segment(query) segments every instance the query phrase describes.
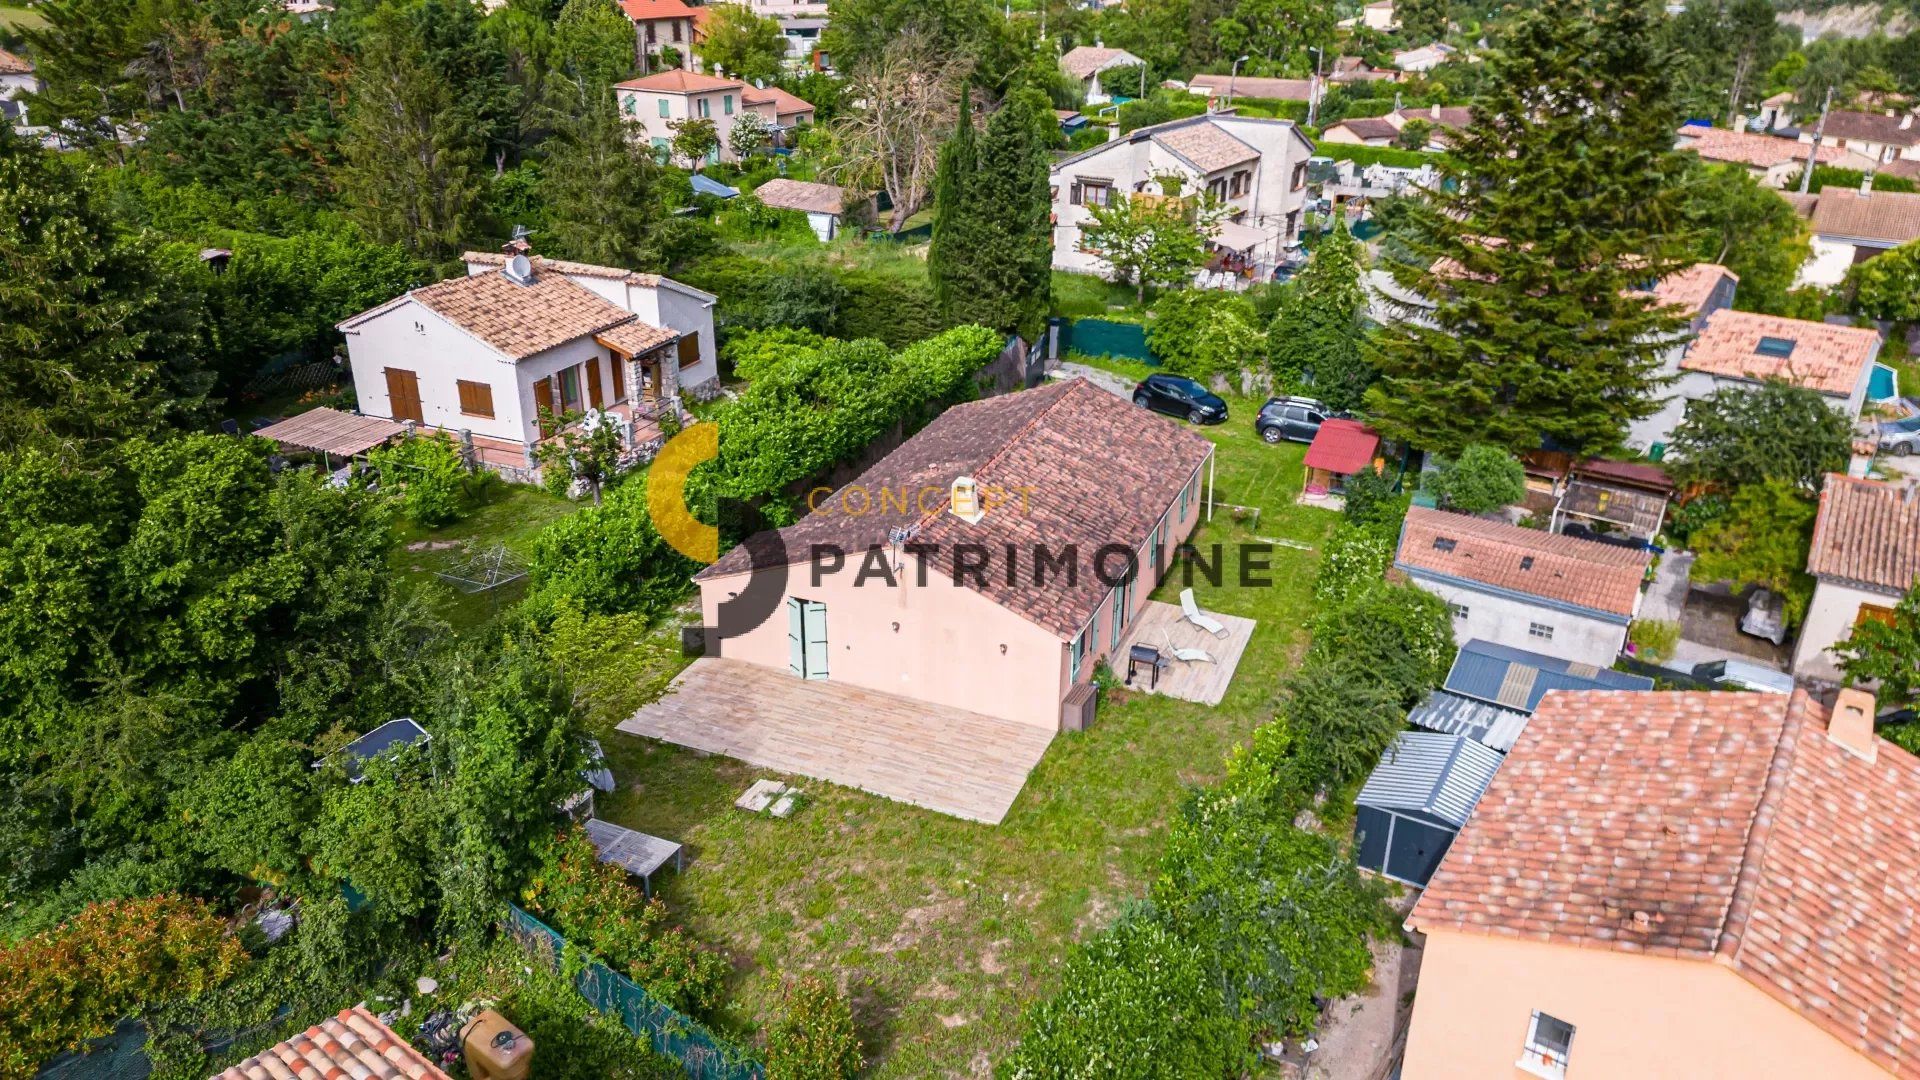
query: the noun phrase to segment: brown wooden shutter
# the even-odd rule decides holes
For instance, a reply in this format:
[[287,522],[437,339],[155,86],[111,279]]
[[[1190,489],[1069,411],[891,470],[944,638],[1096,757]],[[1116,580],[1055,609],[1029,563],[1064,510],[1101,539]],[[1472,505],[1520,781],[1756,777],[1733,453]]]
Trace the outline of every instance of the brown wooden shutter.
[[424,422],[423,413],[417,374],[409,370],[388,368],[384,370],[390,401],[390,409],[393,419]]
[[627,396],[625,373],[627,360],[616,354],[611,361],[613,401],[618,402],[625,400]]
[[541,437],[546,437],[552,433],[547,420],[554,413],[552,384],[550,379],[543,378],[534,383],[534,396]]
[[597,357],[586,362],[588,403],[595,409],[604,408],[600,363]]
[[460,410],[463,414],[491,418],[495,416],[491,384],[462,380],[458,380],[457,385],[459,396]]
[[698,332],[692,332],[680,337],[678,344],[678,358],[679,366],[683,369],[696,365],[700,362],[700,346]]

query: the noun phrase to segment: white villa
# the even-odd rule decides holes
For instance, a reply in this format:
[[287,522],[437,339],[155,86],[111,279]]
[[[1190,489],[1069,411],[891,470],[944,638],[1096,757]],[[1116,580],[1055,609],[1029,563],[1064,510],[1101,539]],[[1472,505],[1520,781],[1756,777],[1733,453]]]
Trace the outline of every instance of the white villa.
[[499,255],[472,251],[463,256],[468,274],[416,289],[338,324],[346,337],[360,413],[454,433],[479,464],[513,470],[531,469],[533,448],[553,431],[541,425],[541,412],[600,414],[619,424],[630,446],[660,437],[658,417],[679,413],[681,393],[702,391],[715,382],[714,296],[659,276],[532,256],[520,240]]
[[1145,127],[1056,163],[1051,170],[1054,268],[1105,275],[1111,268],[1088,246],[1086,228],[1093,218],[1089,207],[1106,205],[1113,196],[1160,198],[1169,196],[1167,177],[1178,178],[1179,196],[1207,193],[1231,209],[1214,238],[1215,248],[1236,262],[1255,269],[1276,265],[1285,246],[1298,236],[1306,195],[1307,166],[1314,147],[1291,121],[1210,114]]

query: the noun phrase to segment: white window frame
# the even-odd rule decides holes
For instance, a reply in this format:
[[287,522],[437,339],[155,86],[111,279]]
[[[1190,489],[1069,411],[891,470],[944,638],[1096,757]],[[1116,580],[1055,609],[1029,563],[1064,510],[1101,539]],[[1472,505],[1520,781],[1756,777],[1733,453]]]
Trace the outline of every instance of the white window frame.
[[[1531,1014],[1521,1056],[1515,1063],[1516,1067],[1543,1080],[1564,1080],[1576,1026],[1557,1017],[1534,1010]],[[1543,1045],[1536,1040],[1543,1017],[1566,1027],[1568,1031],[1565,1049],[1557,1049]]]
[[1555,626],[1530,621],[1529,636],[1549,643],[1554,639]]
[[1070,644],[1070,683],[1078,683],[1080,674],[1087,652],[1087,638],[1090,628],[1083,628],[1074,638]]

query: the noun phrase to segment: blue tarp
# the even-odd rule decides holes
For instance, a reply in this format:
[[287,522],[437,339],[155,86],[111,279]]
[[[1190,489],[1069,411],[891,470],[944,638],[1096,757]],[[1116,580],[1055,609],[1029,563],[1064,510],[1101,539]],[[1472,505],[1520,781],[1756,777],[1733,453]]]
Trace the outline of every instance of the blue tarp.
[[739,193],[738,189],[718,182],[700,173],[694,173],[691,177],[692,190],[697,194],[704,194],[724,198],[735,198]]

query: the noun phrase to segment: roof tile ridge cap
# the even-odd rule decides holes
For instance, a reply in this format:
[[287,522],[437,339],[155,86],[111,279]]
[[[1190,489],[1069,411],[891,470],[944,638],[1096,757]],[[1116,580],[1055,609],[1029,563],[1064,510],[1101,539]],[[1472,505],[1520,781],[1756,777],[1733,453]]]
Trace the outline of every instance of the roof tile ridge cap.
[[1812,701],[1806,690],[1800,689],[1792,694],[1783,710],[1780,731],[1748,827],[1739,870],[1722,919],[1713,952],[1715,961],[1740,971],[1739,957],[1745,940],[1744,935],[1760,884],[1761,871],[1770,845],[1775,817],[1785,793],[1789,776],[1798,751],[1800,738],[1807,725]]
[[[1066,382],[1068,389],[1062,392],[1014,432],[994,451],[970,469],[970,475],[976,477],[1004,456],[1012,446],[1036,427],[1041,419],[1048,415],[1075,391],[1074,384],[1087,382],[1082,376]],[[923,513],[912,527],[916,533],[939,518],[947,510],[943,507]]]

